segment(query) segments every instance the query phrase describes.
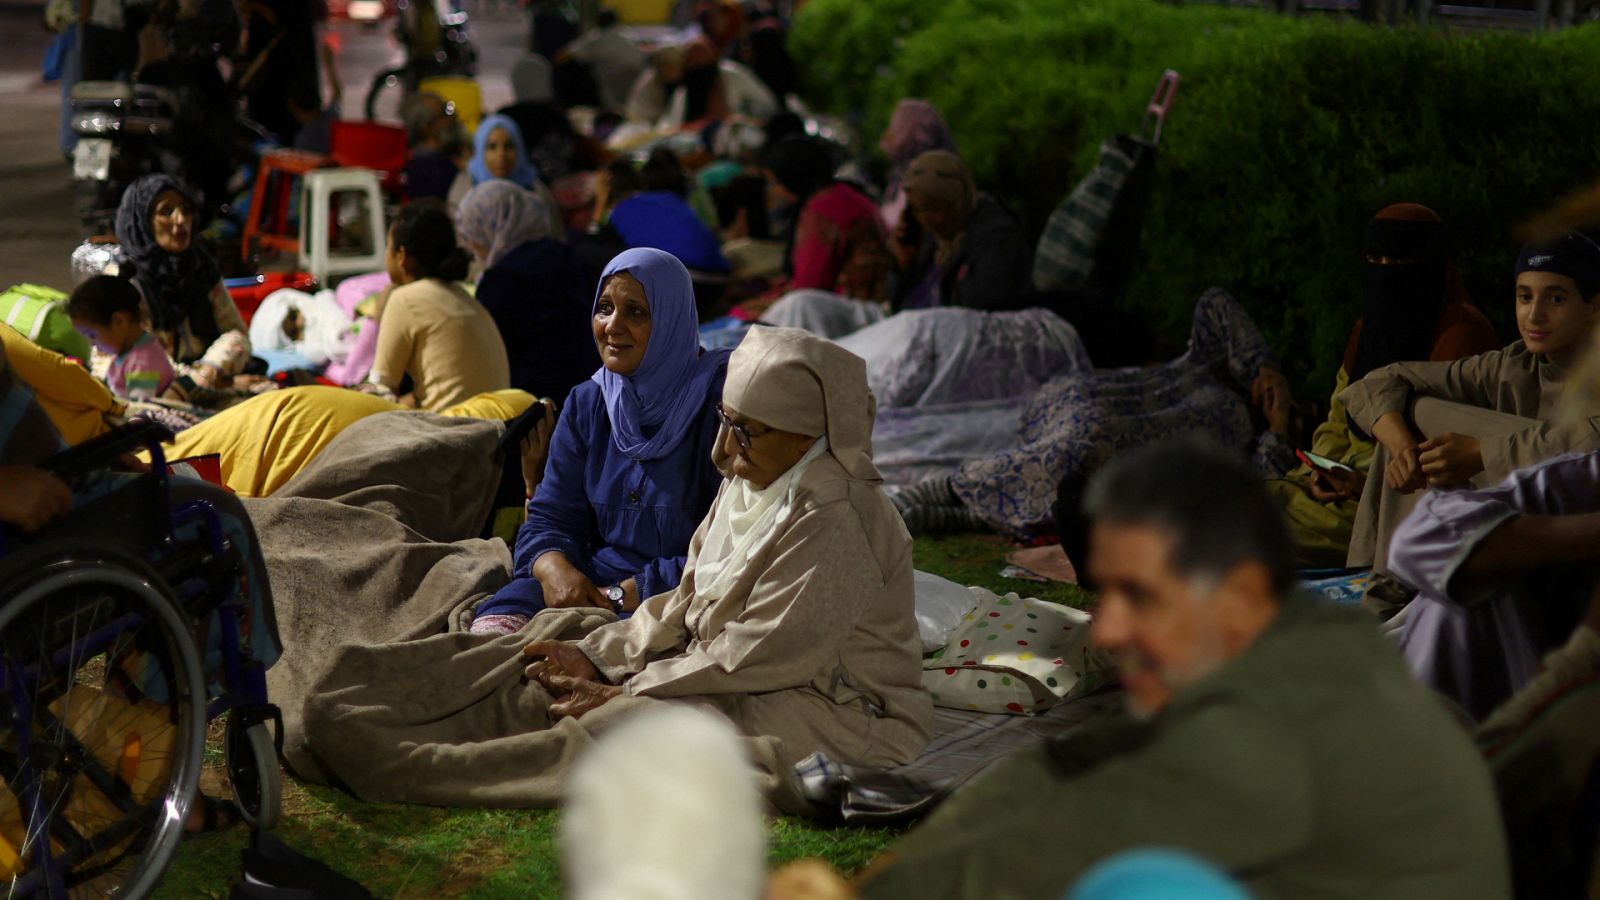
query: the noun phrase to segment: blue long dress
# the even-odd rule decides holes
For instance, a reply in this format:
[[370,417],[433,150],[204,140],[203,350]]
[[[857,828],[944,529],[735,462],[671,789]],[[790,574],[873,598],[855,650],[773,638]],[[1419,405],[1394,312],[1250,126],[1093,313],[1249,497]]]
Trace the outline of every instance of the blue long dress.
[[541,584],[531,574],[531,566],[544,552],[559,551],[597,586],[615,585],[635,577],[640,600],[674,589],[681,579],[690,539],[710,508],[723,477],[710,460],[720,423],[715,408],[721,398],[725,367],[713,379],[692,433],[663,458],[639,462],[625,455],[612,440],[612,429],[600,387],[590,380],[574,388],[554,430],[545,475],[515,541],[513,580],[479,608],[476,615],[531,615],[545,608]]

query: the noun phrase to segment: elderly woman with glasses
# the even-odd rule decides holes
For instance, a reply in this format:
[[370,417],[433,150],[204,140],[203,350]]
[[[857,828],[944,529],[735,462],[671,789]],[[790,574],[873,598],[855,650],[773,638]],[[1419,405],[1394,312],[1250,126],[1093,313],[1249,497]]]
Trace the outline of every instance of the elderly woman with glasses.
[[571,392],[550,439],[544,474],[515,542],[513,580],[478,608],[470,630],[479,633],[513,633],[544,607],[601,607],[629,617],[644,599],[677,587],[694,530],[709,508],[723,477],[711,461],[720,422],[718,406],[726,373],[727,351],[703,351],[699,346],[693,287],[687,270],[673,255],[642,247],[621,253],[604,269],[592,310],[591,329],[602,367]]
[[[756,328],[730,359],[714,460],[727,478],[691,542],[685,574],[676,589],[649,597],[630,620],[602,626],[579,642],[535,641],[523,649],[533,661],[526,674],[552,692],[551,717],[584,717],[601,707],[636,705],[639,699],[688,700],[726,714],[746,735],[775,737],[770,756],[756,754],[781,782],[794,763],[819,750],[844,764],[887,766],[911,761],[927,743],[933,708],[920,680],[920,648],[914,616],[911,540],[884,491],[870,451],[874,404],[862,360],[830,342],[796,329]],[[780,809],[787,805],[781,790],[767,783]],[[613,707],[600,720],[622,713]]]

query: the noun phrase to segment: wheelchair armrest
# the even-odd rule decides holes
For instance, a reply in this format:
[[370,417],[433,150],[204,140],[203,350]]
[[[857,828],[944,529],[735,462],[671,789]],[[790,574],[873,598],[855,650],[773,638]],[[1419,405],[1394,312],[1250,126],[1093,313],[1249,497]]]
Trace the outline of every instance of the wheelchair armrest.
[[146,419],[136,419],[52,456],[42,462],[41,467],[67,481],[92,470],[107,468],[124,454],[143,448],[155,448],[165,441],[171,440],[174,434],[162,424]]

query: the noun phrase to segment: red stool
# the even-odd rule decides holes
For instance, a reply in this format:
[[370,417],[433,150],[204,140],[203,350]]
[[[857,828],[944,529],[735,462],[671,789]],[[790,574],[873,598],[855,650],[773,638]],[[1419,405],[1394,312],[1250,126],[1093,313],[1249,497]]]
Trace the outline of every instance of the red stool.
[[242,253],[247,261],[255,252],[267,250],[297,254],[300,244],[298,229],[290,224],[290,205],[298,192],[299,180],[305,173],[329,165],[329,157],[319,154],[289,149],[278,149],[263,154],[260,161],[248,216],[243,230]]
[[329,148],[334,164],[340,167],[360,167],[382,172],[382,188],[392,199],[403,200],[403,176],[408,157],[407,135],[403,128],[371,122],[338,120],[330,123]]

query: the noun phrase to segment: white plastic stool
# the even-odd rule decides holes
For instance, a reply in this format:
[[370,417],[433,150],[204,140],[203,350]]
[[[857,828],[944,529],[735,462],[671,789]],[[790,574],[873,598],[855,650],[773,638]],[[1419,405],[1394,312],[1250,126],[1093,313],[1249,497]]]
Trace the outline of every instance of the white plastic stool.
[[[322,282],[330,276],[382,271],[385,266],[387,228],[380,173],[367,168],[326,168],[305,173],[302,183],[299,266]],[[334,244],[335,238],[352,237],[357,238],[354,249],[340,249]],[[333,197],[356,194],[356,204],[335,204]]]

